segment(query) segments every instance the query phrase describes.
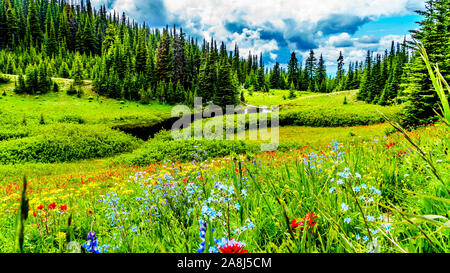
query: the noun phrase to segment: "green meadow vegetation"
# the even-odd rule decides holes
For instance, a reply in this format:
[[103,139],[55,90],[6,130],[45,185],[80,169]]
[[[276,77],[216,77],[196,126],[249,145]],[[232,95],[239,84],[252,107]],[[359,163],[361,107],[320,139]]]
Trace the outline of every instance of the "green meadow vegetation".
[[[427,20],[412,34],[417,44],[404,41],[382,55],[368,51],[365,62],[350,62],[348,70],[344,69],[344,55],[340,54],[336,77],[327,75],[324,57],[316,58],[312,49],[303,67],[293,52],[286,70],[278,63],[266,70],[262,57],[250,53],[247,59],[240,57],[238,44],[230,55],[224,43],[203,40],[203,45],[176,28],[151,29],[147,26],[130,25],[125,15],[111,17],[103,4],[99,11],[93,10],[89,1],[82,7],[75,7],[62,1],[0,0],[0,33],[0,72],[0,103],[0,252],[31,253],[153,253],[157,252],[236,253],[448,253],[450,229],[449,210],[450,184],[448,77],[449,33],[435,31],[449,28],[450,20],[436,20],[450,17],[450,5],[444,0],[428,0],[439,8],[434,12],[428,5],[422,13]],[[233,115],[232,140],[208,140],[212,133],[180,140],[166,128],[174,105],[181,104],[192,106],[197,95],[222,107],[226,105],[279,106],[279,126],[270,128],[266,133],[250,129],[251,118],[262,119],[263,113]],[[227,117],[197,120],[186,129],[192,132],[209,124],[215,133]],[[269,143],[275,129],[279,135],[276,151],[263,152],[260,145]],[[274,113],[266,113],[269,127]]]

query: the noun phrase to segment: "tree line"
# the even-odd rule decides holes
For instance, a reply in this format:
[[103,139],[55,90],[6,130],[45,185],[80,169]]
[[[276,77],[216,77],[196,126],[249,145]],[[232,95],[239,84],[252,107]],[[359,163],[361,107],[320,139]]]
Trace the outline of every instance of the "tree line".
[[[200,41],[186,35],[181,28],[152,29],[145,24],[138,24],[124,14],[120,15],[114,11],[107,14],[104,4],[97,10],[93,8],[90,1],[79,1],[75,5],[64,0],[0,0],[0,63],[2,73],[25,75],[25,80],[34,76],[40,80],[40,72],[47,81],[47,76],[70,78],[74,79],[74,88],[78,88],[85,79],[92,80],[94,87],[98,94],[114,98],[137,100],[147,103],[154,99],[164,103],[192,103],[195,96],[200,96],[219,105],[235,104],[239,103],[240,87],[250,75],[258,72],[260,60],[250,53],[247,59],[240,57],[238,45],[232,51],[228,51],[224,43],[219,43],[213,39]],[[17,92],[42,93],[50,91],[52,87],[36,81],[19,80]]]

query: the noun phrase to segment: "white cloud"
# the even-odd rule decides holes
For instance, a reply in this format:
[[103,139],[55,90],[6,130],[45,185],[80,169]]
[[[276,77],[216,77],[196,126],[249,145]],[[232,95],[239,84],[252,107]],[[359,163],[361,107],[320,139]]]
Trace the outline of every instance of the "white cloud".
[[147,10],[159,6],[151,3],[163,3],[165,20],[169,23],[178,22],[188,34],[201,36],[208,40],[212,37],[218,41],[226,41],[228,50],[234,49],[234,44],[238,43],[242,58],[246,57],[249,50],[254,54],[264,53],[272,59],[286,57],[281,51],[296,51],[298,55],[307,56],[309,48],[317,48],[315,52],[321,52],[329,65],[335,62],[341,50],[347,61],[363,60],[367,49],[390,48],[391,40],[404,37],[387,36],[383,37],[364,36],[360,38],[353,38],[352,34],[362,25],[381,16],[398,16],[410,14],[415,10],[422,8],[425,0],[283,0],[276,1],[268,0],[195,0],[93,0],[94,4],[106,3],[118,12],[126,11],[128,15],[137,18],[150,18],[157,10],[152,13]]

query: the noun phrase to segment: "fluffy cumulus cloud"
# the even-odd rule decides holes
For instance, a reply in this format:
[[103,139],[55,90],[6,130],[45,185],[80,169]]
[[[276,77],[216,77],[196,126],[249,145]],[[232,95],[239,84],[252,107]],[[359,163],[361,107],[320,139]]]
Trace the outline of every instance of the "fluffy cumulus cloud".
[[408,15],[423,7],[425,0],[323,0],[319,1],[307,0],[261,0],[257,1],[245,0],[99,0],[92,0],[95,5],[105,3],[109,9],[114,9],[120,12],[124,11],[133,18],[141,22],[145,21],[152,26],[158,27],[168,24],[176,24],[182,26],[186,33],[197,37],[209,39],[213,37],[220,41],[225,41],[229,49],[234,48],[234,43],[238,43],[243,56],[247,50],[253,53],[262,53],[268,58],[267,63],[276,60],[282,63],[288,62],[284,58],[289,57],[289,52],[294,51],[302,54],[311,49],[324,50],[323,55],[329,55],[328,51],[333,50],[339,54],[340,49],[355,58],[361,54],[355,52],[357,46],[371,47],[380,46],[384,38],[370,33],[358,37],[354,37],[363,26],[383,17]]

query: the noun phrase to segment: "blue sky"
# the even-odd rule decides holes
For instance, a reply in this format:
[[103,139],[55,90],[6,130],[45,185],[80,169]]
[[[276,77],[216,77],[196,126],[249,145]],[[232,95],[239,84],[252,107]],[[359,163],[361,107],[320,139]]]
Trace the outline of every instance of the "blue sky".
[[417,28],[416,22],[421,18],[413,12],[424,7],[424,0],[277,0],[261,0],[255,1],[243,0],[92,0],[94,7],[104,3],[110,11],[123,12],[140,23],[145,22],[152,27],[161,27],[167,24],[181,26],[186,34],[199,38],[214,39],[226,42],[228,50],[234,49],[234,43],[238,44],[241,56],[247,57],[250,50],[253,54],[263,53],[264,64],[271,66],[276,60],[283,65],[287,63],[291,52],[295,51],[299,59],[307,56],[309,49],[313,49],[317,55],[323,54],[329,74],[335,73],[336,61],[340,51],[342,51],[346,62],[363,60],[368,49],[378,52],[382,52],[391,45],[391,40],[400,41],[409,34],[409,30]]

